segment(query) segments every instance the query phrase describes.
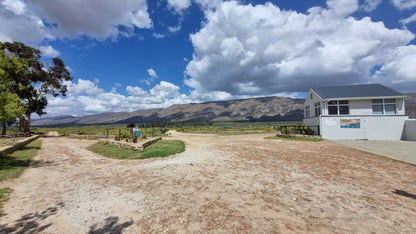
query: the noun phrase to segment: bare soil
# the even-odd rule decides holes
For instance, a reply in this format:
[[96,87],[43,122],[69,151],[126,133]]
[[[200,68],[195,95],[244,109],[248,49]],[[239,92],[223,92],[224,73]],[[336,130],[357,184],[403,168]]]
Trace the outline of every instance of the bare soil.
[[261,233],[277,232],[282,233],[328,233],[414,233],[416,229],[416,166],[402,163],[329,142],[307,142],[264,139],[267,135],[245,135],[227,136],[184,134],[173,132],[170,138],[186,141],[186,151],[171,157],[141,160],[119,160],[102,157],[84,149],[97,141],[70,139],[58,137],[43,138],[42,147],[30,166],[21,177],[12,181],[0,182],[0,188],[6,184],[14,190],[9,201],[4,204],[4,213],[0,218],[0,230],[6,232],[83,233],[121,233],[161,232],[182,233],[197,232],[230,233],[252,232]]

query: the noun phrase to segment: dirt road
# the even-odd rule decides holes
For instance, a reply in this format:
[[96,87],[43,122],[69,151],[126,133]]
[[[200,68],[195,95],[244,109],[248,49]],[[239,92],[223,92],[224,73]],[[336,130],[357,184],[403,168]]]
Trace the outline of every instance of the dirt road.
[[280,233],[303,232],[321,233],[326,232],[349,233],[415,233],[416,226],[416,167],[328,142],[308,142],[265,140],[263,135],[216,136],[212,135],[192,135],[175,133],[171,138],[185,140],[186,152],[168,158],[141,160],[118,160],[101,157],[85,149],[92,141],[52,137],[42,139],[42,147],[32,164],[19,179],[11,181],[13,192],[10,199],[4,206],[4,215],[0,217],[0,228],[1,232],[94,233],[111,233],[170,232],[177,233],[200,232],[226,233],[254,232],[267,233],[275,231]]

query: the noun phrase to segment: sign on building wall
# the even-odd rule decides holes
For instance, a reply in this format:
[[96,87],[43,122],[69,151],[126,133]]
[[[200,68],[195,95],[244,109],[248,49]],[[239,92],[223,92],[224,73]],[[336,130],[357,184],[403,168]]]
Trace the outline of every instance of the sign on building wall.
[[360,128],[360,119],[340,119],[340,127],[343,128]]

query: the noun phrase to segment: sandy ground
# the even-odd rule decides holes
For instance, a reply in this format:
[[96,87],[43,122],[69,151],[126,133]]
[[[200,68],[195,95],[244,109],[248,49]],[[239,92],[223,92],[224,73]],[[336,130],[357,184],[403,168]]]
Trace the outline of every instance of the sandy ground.
[[4,204],[4,213],[0,218],[0,229],[4,233],[14,232],[55,233],[137,233],[150,232],[191,233],[198,232],[227,233],[271,233],[328,233],[416,233],[416,167],[329,142],[307,142],[272,140],[264,140],[265,135],[241,135],[233,136],[193,135],[175,133],[171,138],[186,141],[186,152],[167,158],[140,160],[118,160],[102,157],[88,151],[84,148],[95,142],[57,137],[42,138],[42,147],[29,169],[17,180],[0,183],[0,187],[8,183],[14,190],[9,201]]

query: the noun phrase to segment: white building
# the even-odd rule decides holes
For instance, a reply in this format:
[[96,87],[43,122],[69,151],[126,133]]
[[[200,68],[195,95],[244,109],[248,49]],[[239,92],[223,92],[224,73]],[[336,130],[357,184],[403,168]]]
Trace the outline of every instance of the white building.
[[304,106],[304,117],[303,124],[311,128],[315,134],[319,134],[325,139],[358,139],[381,140],[401,140],[405,122],[408,118],[405,114],[405,106],[404,101],[405,95],[382,85],[376,84],[369,84],[367,85],[359,85],[311,88],[305,101]]

